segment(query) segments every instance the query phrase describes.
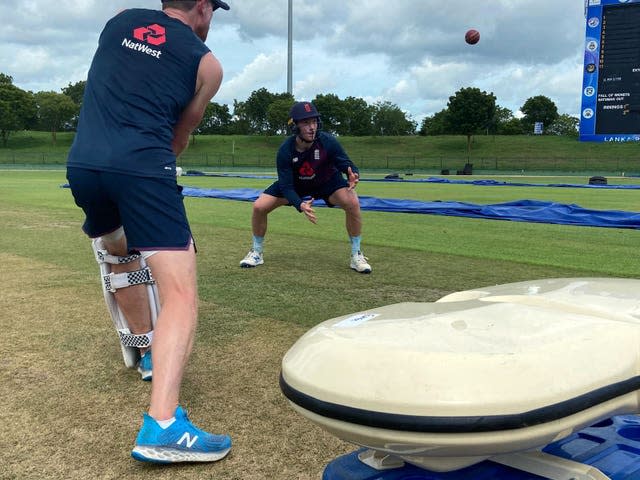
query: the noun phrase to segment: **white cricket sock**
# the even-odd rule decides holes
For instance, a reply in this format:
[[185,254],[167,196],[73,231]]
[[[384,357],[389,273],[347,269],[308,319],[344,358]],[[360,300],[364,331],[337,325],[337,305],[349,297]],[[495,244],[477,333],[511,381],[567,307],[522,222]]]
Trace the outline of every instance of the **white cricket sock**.
[[170,427],[176,420],[175,416],[171,418],[166,420],[158,421],[157,419],[156,421],[158,424],[162,429],[166,429]]
[[255,252],[262,253],[263,251],[264,236],[259,236],[253,235],[253,247],[252,247]]

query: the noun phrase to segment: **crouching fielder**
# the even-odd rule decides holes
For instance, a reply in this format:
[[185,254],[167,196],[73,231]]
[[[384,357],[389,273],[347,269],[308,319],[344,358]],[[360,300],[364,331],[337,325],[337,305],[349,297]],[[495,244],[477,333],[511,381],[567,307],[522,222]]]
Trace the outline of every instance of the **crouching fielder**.
[[124,362],[128,368],[137,368],[143,380],[148,381],[152,380],[152,368],[151,347],[153,336],[153,329],[159,313],[160,305],[155,281],[146,261],[156,251],[138,252],[127,252],[124,243],[124,230],[121,226],[116,231],[91,240],[95,258],[99,265],[103,293],[109,313],[120,340]]

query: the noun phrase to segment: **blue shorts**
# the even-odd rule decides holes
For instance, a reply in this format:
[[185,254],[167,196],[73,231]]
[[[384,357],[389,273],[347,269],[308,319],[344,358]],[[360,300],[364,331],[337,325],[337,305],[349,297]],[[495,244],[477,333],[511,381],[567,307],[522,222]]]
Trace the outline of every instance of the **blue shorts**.
[[185,250],[189,248],[192,238],[183,202],[182,189],[174,178],[159,178],[143,177],[72,167],[67,167],[67,176],[75,202],[84,211],[86,218],[82,228],[89,237],[94,238],[110,233],[123,226],[130,250]]
[[[296,193],[302,198],[311,197],[324,200],[328,207],[333,207],[334,205],[329,202],[328,198],[336,191],[349,186],[348,182],[345,179],[339,172],[322,185],[306,189],[302,188],[296,188]],[[280,198],[284,198],[284,193],[278,181],[276,181],[263,191],[264,193]]]

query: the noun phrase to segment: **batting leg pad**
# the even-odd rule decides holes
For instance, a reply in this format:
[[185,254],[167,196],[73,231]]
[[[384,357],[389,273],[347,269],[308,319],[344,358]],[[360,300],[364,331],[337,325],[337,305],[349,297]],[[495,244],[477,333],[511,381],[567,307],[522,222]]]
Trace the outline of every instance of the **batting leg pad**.
[[[160,305],[158,291],[150,269],[147,264],[146,259],[155,252],[146,252],[142,254],[132,254],[123,257],[112,255],[107,251],[101,238],[97,238],[92,241],[92,246],[96,260],[99,265],[103,293],[107,307],[119,338],[125,365],[129,368],[136,368],[140,357],[139,348],[150,347],[154,330],[144,334],[135,334],[131,333],[127,319],[118,305],[114,294],[118,289],[141,284],[146,285],[147,294],[151,315],[152,323],[154,327],[160,311]],[[130,272],[116,273],[112,272],[111,265],[128,263],[140,260],[140,269]]]

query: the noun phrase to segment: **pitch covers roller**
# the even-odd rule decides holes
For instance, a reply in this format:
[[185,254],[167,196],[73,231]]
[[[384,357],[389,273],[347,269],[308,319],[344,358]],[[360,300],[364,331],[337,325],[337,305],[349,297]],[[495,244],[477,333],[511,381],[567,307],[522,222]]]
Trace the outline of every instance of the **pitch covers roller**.
[[[378,479],[396,479],[381,474],[414,467],[423,472],[455,472],[490,461],[544,478],[608,479],[600,470],[577,459],[544,453],[544,449],[612,417],[633,414],[639,410],[640,281],[631,279],[597,278],[568,278],[524,282],[455,293],[432,303],[404,303],[386,306],[328,320],[313,328],[297,341],[283,358],[280,384],[283,392],[296,411],[341,439],[363,447],[357,454],[359,464],[378,471]],[[338,475],[325,480],[343,480]]]

